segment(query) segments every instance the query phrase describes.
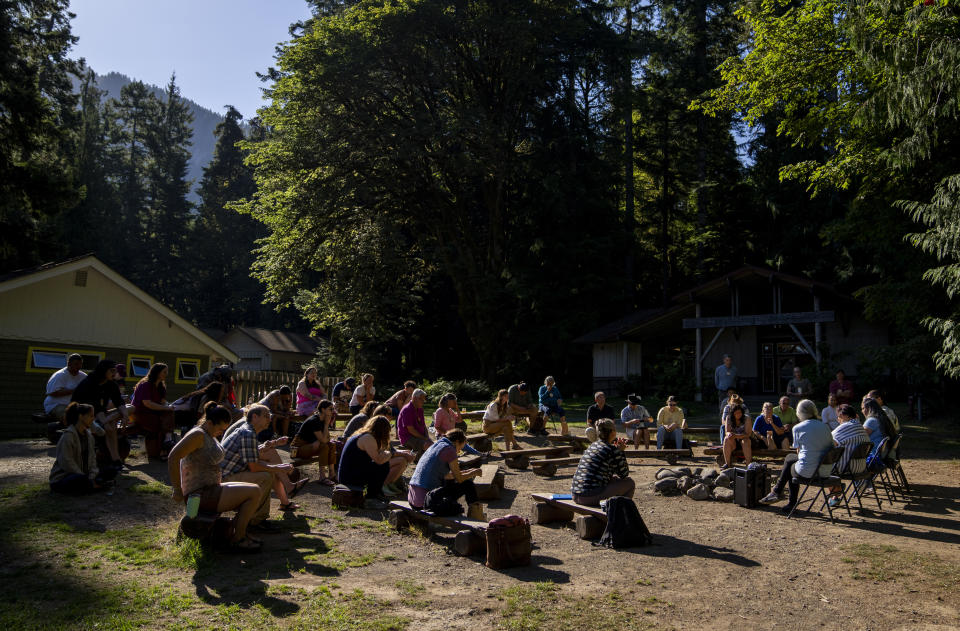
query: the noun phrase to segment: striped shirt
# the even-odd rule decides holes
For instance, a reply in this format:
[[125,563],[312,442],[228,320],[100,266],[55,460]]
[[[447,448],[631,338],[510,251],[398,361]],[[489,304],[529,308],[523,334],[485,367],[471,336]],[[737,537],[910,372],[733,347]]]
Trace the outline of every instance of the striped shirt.
[[608,485],[613,475],[623,478],[629,477],[629,469],[626,459],[622,451],[612,444],[599,440],[592,443],[586,450],[580,460],[572,481],[572,493],[586,496],[598,494]]
[[245,423],[223,440],[222,445],[224,453],[224,457],[220,464],[224,478],[249,469],[247,464],[258,461],[258,447],[256,433],[250,423]]
[[860,473],[864,471],[866,467],[866,459],[850,460],[851,456],[856,447],[863,443],[869,443],[870,439],[861,425],[857,421],[851,420],[840,424],[832,433],[834,440],[841,446],[846,448],[839,464],[838,471],[845,472],[849,461],[849,473]]

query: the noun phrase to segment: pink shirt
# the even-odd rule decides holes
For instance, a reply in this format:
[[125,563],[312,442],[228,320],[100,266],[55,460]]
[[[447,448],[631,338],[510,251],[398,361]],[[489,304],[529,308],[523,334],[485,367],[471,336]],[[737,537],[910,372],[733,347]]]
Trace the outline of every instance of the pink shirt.
[[439,435],[444,435],[448,432],[456,428],[456,424],[462,421],[459,413],[454,410],[450,410],[442,408],[438,408],[434,413],[434,427]]

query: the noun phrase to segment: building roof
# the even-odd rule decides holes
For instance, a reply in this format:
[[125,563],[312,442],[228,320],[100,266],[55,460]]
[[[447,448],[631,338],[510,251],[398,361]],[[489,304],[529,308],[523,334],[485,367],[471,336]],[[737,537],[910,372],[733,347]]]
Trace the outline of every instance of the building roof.
[[645,335],[655,335],[664,331],[667,324],[679,318],[692,317],[696,302],[705,298],[715,297],[728,292],[731,283],[759,282],[778,282],[803,288],[847,302],[857,301],[836,291],[832,285],[758,266],[746,265],[693,288],[677,293],[672,299],[673,304],[667,308],[647,309],[638,311],[625,317],[597,328],[574,340],[577,344],[592,344],[618,341],[628,338],[642,330]]
[[238,356],[230,350],[124,277],[91,254],[77,257],[59,262],[46,263],[37,267],[15,271],[0,277],[0,294],[21,287],[33,284],[53,277],[71,273],[86,268],[93,268],[147,306],[160,314],[189,335],[221,356],[234,363],[238,361]]
[[320,342],[308,336],[298,333],[252,327],[237,327],[237,329],[245,334],[269,351],[299,353],[313,355],[317,354]]

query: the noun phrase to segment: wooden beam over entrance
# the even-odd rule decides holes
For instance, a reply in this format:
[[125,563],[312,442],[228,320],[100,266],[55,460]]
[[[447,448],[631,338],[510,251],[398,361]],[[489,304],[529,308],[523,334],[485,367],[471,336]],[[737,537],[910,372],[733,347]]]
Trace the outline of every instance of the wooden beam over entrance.
[[753,326],[786,325],[812,323],[834,322],[836,318],[834,311],[815,311],[813,312],[803,312],[772,314],[748,315],[713,317],[683,318],[682,323],[682,329],[692,329]]

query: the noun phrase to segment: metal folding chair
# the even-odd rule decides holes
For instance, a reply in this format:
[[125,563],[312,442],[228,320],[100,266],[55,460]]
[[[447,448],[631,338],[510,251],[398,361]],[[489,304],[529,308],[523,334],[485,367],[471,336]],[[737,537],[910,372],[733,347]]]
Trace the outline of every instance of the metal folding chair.
[[[841,494],[841,498],[848,512],[848,515],[852,517],[847,494],[854,486],[858,480],[866,480],[872,477],[872,473],[866,469],[860,473],[855,473],[850,470],[851,463],[857,460],[865,460],[874,446],[870,441],[857,445],[852,452],[845,469],[837,474],[841,481],[847,481],[850,483],[847,488],[844,488]],[[851,494],[856,496],[858,502],[861,510],[864,509],[860,500],[860,496],[852,492]],[[880,504],[877,496],[878,507]]]
[[833,447],[823,456],[818,466],[818,472],[821,465],[832,465],[831,473],[823,478],[818,473],[811,477],[792,476],[793,483],[802,485],[803,489],[798,498],[796,503],[788,514],[789,519],[801,504],[808,489],[812,486],[818,487],[818,491],[810,501],[806,512],[810,512],[817,499],[823,496],[824,504],[827,508],[831,523],[835,522],[827,499],[826,488],[840,485],[840,478],[834,474],[836,468],[845,451],[844,447]]

